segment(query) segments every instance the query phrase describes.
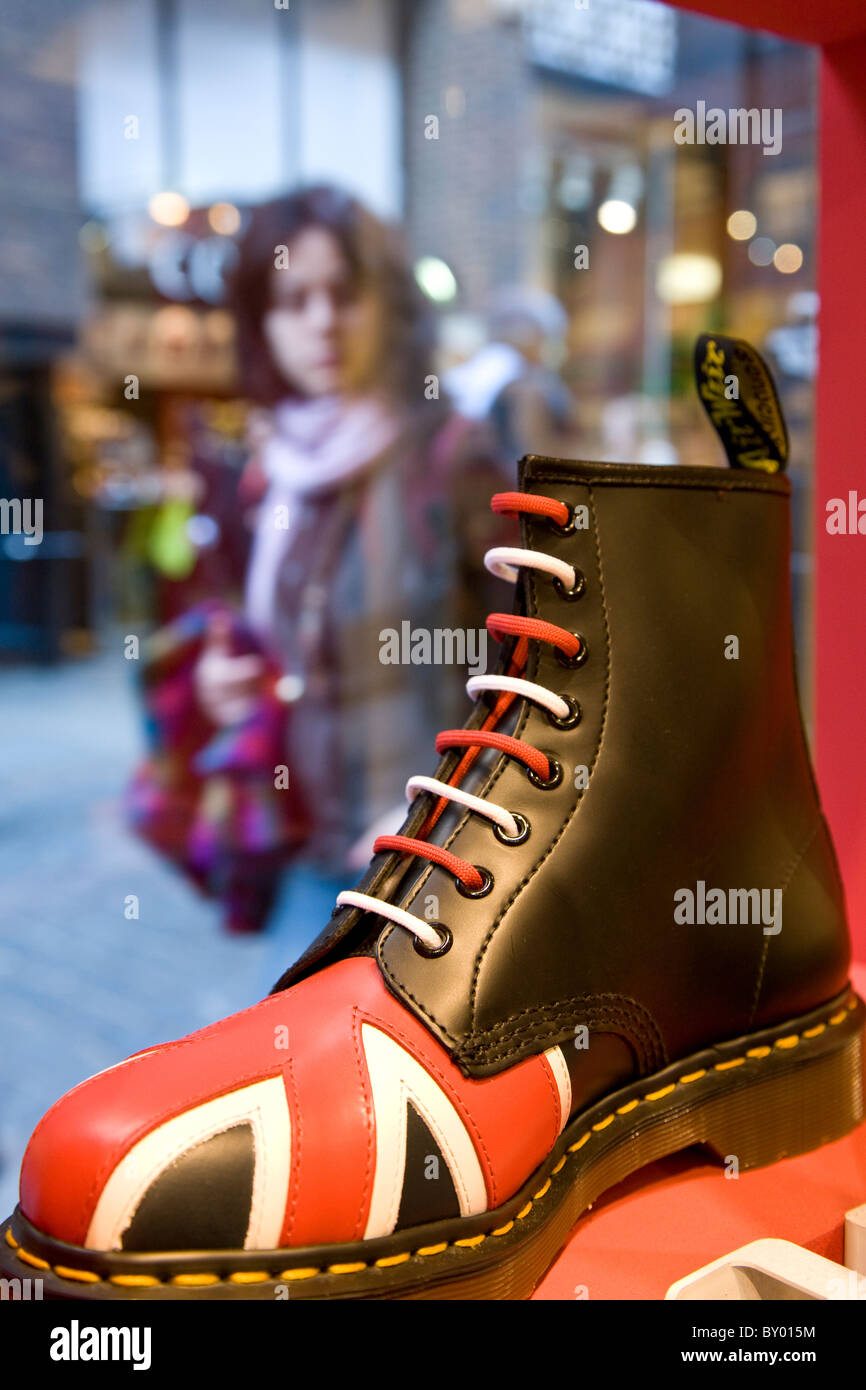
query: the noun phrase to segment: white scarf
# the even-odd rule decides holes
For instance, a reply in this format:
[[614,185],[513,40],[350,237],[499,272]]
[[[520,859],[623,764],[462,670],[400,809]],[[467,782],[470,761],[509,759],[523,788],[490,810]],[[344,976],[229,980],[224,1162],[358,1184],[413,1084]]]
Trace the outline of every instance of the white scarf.
[[273,432],[262,446],[261,461],[269,486],[257,517],[245,594],[245,613],[253,629],[266,640],[272,630],[276,595],[281,567],[290,548],[303,499],[332,490],[362,475],[392,447],[400,433],[400,420],[392,408],[376,397],[357,398],[329,396],[307,400],[282,402],[272,413]]

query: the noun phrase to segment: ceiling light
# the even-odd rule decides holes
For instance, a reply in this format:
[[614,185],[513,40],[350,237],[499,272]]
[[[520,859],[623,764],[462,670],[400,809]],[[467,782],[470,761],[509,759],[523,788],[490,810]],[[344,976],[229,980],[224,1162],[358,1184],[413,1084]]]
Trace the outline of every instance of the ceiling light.
[[778,271],[784,274],[791,274],[796,272],[802,267],[804,258],[801,248],[793,243],[786,243],[781,245],[776,249],[773,259],[773,264]]
[[414,272],[417,283],[427,297],[437,303],[445,303],[455,299],[457,292],[457,284],[455,276],[446,262],[436,257],[428,256],[420,259],[415,265]]
[[676,253],[664,258],[659,264],[656,277],[656,292],[662,301],[671,305],[706,303],[714,299],[722,286],[722,267],[714,257],[704,254]]
[[163,226],[172,227],[180,226],[187,220],[190,210],[188,201],[182,194],[171,191],[163,191],[156,194],[149,200],[148,207],[149,214],[154,221]]
[[235,205],[229,202],[217,202],[212,205],[208,212],[208,222],[215,233],[226,236],[232,236],[239,230],[241,223],[241,214]]
[[599,223],[603,229],[613,234],[620,235],[627,234],[633,230],[637,221],[637,213],[635,207],[623,200],[615,199],[608,199],[599,206],[597,217]]
[[727,224],[727,232],[734,240],[745,241],[753,237],[757,229],[757,219],[751,211],[745,210],[737,210],[728,217]]

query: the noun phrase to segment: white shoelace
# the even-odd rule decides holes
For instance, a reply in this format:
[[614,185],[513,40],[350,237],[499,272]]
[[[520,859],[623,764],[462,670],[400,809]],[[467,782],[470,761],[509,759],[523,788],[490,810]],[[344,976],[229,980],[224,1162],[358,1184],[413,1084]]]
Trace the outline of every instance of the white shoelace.
[[[488,571],[512,583],[517,580],[519,568],[532,568],[553,576],[568,590],[574,589],[577,581],[576,570],[566,562],[540,552],[514,547],[495,547],[485,553],[484,562]],[[505,837],[518,839],[522,830],[514,815],[502,806],[430,777],[414,776],[406,783],[406,795],[410,802],[421,792],[429,792],[484,817],[499,827]],[[502,675],[472,676],[466,683],[467,694],[474,700],[481,692],[513,693],[536,703],[556,718],[565,719],[572,709],[564,699],[542,686],[524,679]],[[337,896],[337,907],[352,906],[384,917],[406,929],[430,950],[439,950],[443,944],[442,935],[428,922],[391,903],[354,890],[344,890]]]

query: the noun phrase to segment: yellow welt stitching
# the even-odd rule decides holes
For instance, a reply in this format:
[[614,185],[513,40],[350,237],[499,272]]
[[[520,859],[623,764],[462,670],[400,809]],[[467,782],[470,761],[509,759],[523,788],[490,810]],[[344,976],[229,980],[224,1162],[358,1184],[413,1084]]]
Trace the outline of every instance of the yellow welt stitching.
[[87,1283],[100,1282],[99,1276],[91,1271],[62,1266],[54,1266],[54,1273],[65,1279],[74,1281]]
[[32,1254],[19,1245],[16,1252],[18,1258],[29,1265],[38,1269],[45,1270],[50,1268],[49,1262],[42,1259]]
[[672,1083],[654,1092],[646,1094],[642,1099],[646,1101],[654,1101],[671,1093],[675,1088],[675,1084]]
[[[54,1271],[59,1277],[75,1282],[106,1282],[121,1287],[152,1287],[167,1282],[179,1287],[208,1286],[222,1281],[220,1276],[203,1273],[173,1276],[167,1280],[143,1274],[112,1275],[104,1281],[91,1271],[63,1266],[53,1266]],[[825,1023],[818,1024],[800,1034],[777,1039],[773,1046],[760,1046],[747,1050],[745,1056],[752,1059],[763,1059],[770,1055],[774,1047],[789,1051],[799,1045],[800,1040],[818,1037],[827,1027],[840,1025],[849,1013],[857,1008],[858,1000],[853,995],[845,1006]],[[23,1249],[7,1227],[5,1241],[23,1262],[37,1269],[52,1269],[49,1263]],[[627,1114],[643,1101],[654,1101],[672,1092],[677,1082],[618,1107],[616,1114]],[[227,1276],[228,1281],[236,1283],[259,1283],[276,1276],[260,1271],[239,1271]],[[300,1268],[281,1272],[278,1278],[288,1280],[311,1278],[323,1271],[317,1268]],[[360,1272],[370,1266],[365,1262],[329,1265],[327,1272],[335,1274]],[[551,1184],[549,1179],[517,1215],[516,1220],[523,1220],[531,1210],[533,1203],[548,1193]],[[450,1247],[447,1241],[438,1244],[419,1248],[413,1255],[422,1257],[439,1254]],[[375,1261],[379,1268],[405,1263],[411,1256],[405,1253]],[[745,1057],[713,1064],[715,1071],[725,1071],[743,1064]],[[486,1235],[454,1240],[454,1246],[474,1246],[481,1243]],[[592,1136],[588,1130],[566,1151],[569,1155],[582,1148]],[[686,1084],[707,1075],[705,1068],[678,1078],[679,1083]],[[616,1118],[613,1113],[591,1127],[596,1131],[605,1129]],[[514,1228],[513,1220],[487,1234],[504,1235]],[[568,1155],[563,1155],[550,1176],[560,1173]]]

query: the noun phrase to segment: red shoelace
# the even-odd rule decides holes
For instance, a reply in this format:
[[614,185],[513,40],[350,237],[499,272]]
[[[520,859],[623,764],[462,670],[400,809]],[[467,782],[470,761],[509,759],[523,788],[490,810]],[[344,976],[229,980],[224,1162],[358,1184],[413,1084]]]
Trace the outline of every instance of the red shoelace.
[[[449,779],[448,785],[458,786],[483,749],[494,749],[523,763],[541,781],[548,781],[553,773],[548,756],[521,739],[495,732],[496,726],[519,695],[503,691],[479,729],[448,729],[437,736],[435,746],[439,754],[459,747],[467,750]],[[566,658],[572,660],[578,657],[581,647],[580,639],[570,632],[546,621],[511,614],[493,613],[486,620],[486,629],[496,641],[511,635],[518,638],[506,674],[516,676],[525,668],[530,640],[551,644]],[[373,852],[391,851],[418,856],[446,869],[470,892],[479,892],[486,883],[476,866],[426,839],[448,803],[441,796],[415,838],[403,835],[382,835],[374,841]],[[491,509],[498,514],[526,514],[547,518],[563,529],[570,520],[570,509],[562,502],[532,494],[507,492],[493,495]]]

